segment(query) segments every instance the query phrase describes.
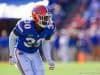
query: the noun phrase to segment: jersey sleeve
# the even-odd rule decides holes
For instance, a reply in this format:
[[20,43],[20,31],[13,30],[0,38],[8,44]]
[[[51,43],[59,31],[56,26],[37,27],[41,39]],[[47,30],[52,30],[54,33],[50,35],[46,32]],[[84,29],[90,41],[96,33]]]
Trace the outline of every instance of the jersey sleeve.
[[53,24],[50,28],[49,26],[48,36],[44,39],[46,40],[50,40],[51,36],[53,35],[56,30],[55,24]]
[[23,23],[24,25],[23,21],[19,20],[21,21],[18,21],[16,25],[13,30],[14,30],[15,35],[20,36],[22,35],[23,31]]

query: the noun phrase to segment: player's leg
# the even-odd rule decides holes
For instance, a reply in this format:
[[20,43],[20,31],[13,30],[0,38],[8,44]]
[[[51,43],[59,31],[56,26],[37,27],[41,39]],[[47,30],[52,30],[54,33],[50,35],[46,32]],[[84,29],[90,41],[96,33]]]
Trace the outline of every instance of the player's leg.
[[39,52],[38,52],[34,53],[34,54],[32,58],[32,65],[35,75],[44,75],[44,68],[41,56],[40,56]]
[[34,75],[33,72],[32,68],[31,61],[26,55],[18,50],[16,50],[15,54],[16,52],[17,64],[17,65],[20,70],[22,74],[23,75]]

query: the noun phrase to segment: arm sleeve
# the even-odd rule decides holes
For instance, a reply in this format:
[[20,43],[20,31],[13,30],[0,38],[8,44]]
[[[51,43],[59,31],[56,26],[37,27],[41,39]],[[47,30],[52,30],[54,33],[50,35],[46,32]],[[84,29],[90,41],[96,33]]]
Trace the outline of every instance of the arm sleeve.
[[42,43],[42,47],[43,53],[48,63],[49,63],[53,62],[52,58],[51,55],[52,57],[51,50],[51,45],[50,40],[44,40]]
[[16,41],[18,37],[18,36],[15,35],[13,31],[12,31],[9,36],[9,56],[14,56],[14,50],[16,45]]

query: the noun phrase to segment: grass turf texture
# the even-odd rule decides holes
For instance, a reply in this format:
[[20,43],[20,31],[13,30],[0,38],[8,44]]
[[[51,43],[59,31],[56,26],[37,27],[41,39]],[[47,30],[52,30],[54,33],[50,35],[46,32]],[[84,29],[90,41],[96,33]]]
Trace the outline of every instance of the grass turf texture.
[[[46,63],[45,66],[45,75],[100,75],[100,62],[93,62],[91,63],[92,62],[88,63],[81,64],[73,63],[56,63],[56,66],[55,70],[51,71],[48,69],[48,65]],[[19,73],[15,66],[10,65],[7,63],[0,63],[0,75],[20,75],[20,71]]]

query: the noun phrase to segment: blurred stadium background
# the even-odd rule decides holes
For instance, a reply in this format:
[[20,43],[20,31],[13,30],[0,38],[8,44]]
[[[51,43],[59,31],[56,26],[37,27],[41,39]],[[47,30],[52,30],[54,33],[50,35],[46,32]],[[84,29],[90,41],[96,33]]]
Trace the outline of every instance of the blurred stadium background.
[[[47,67],[47,63],[45,66],[46,71],[46,75],[63,75],[61,74],[68,75],[100,75],[100,0],[0,0],[0,75],[20,75],[19,73],[15,67],[8,64],[8,42],[9,34],[13,28],[16,24],[19,19],[24,18],[31,16],[31,13],[32,7],[38,4],[42,4],[48,7],[53,14],[53,19],[55,23],[57,30],[55,34],[53,36],[51,40],[52,50],[51,55],[52,53],[52,59],[57,63],[55,71],[49,71]],[[43,60],[45,60],[44,56],[41,57],[43,57]],[[40,50],[41,54],[42,55],[42,52]]]

